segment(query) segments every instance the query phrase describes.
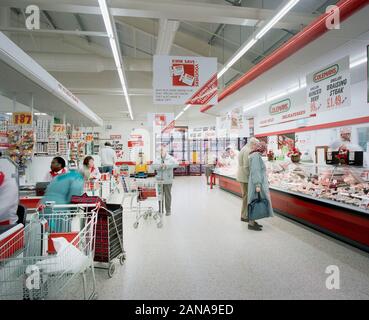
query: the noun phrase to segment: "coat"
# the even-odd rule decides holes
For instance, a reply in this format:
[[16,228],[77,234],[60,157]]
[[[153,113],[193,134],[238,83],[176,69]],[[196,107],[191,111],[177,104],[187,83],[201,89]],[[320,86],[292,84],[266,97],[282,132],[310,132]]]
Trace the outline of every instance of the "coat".
[[246,144],[241,150],[238,156],[238,168],[236,178],[238,182],[244,183],[248,183],[249,179],[250,172],[249,169],[249,160],[250,148],[249,144]]
[[267,199],[269,203],[269,213],[271,218],[274,215],[271,200],[267,175],[266,168],[265,164],[261,157],[260,153],[256,152],[251,154],[249,158],[250,164],[250,174],[248,186],[248,204],[250,204],[255,198],[256,200],[258,196],[256,191],[256,187],[260,187],[261,191],[260,195],[262,199]]
[[56,204],[70,204],[72,196],[75,195],[79,196],[83,194],[84,188],[84,177],[78,172],[73,170],[65,174],[55,177],[51,182],[47,188],[44,196],[41,203],[45,203],[52,200]]
[[[158,157],[152,166],[153,169],[157,171],[156,179],[159,181],[163,182],[163,184],[172,184],[174,173],[173,175],[173,170],[179,166],[178,162],[171,156],[167,154],[164,160],[161,156]],[[165,168],[161,167],[165,164]]]

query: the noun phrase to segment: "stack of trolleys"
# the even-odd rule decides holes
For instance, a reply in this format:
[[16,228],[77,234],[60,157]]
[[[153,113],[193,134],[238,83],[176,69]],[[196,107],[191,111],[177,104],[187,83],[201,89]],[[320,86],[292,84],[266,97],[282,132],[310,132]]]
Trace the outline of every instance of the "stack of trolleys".
[[[0,247],[0,299],[17,300],[74,299],[96,299],[96,284],[93,261],[96,223],[99,206],[95,204],[67,205],[55,205],[49,202],[41,213],[34,215],[29,223]],[[82,287],[80,278],[82,278]]]
[[108,275],[111,279],[115,273],[116,267],[114,261],[117,257],[121,265],[123,265],[126,259],[126,255],[123,244],[123,209],[121,205],[103,203],[101,199],[97,197],[88,197],[86,194],[80,197],[73,197],[72,202],[77,203],[81,202],[86,203],[96,202],[100,203],[101,207],[98,213],[96,227],[96,237],[94,259],[95,263],[95,268],[108,270]]

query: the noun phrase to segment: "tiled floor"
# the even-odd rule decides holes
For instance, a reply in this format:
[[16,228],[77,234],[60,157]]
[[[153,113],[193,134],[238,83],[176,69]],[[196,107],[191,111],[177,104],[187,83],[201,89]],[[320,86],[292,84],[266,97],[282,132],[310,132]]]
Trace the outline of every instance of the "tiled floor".
[[[127,259],[124,266],[117,266],[117,271],[113,279],[108,279],[105,271],[98,270],[99,299],[369,299],[369,255],[347,245],[278,216],[262,222],[265,231],[259,232],[248,231],[247,224],[240,222],[240,199],[217,188],[210,190],[206,185],[203,177],[184,177],[175,179],[173,187],[173,215],[165,218],[164,229],[157,229],[153,220],[143,221],[136,231],[133,227],[134,217],[131,213],[125,216],[125,246],[127,253]],[[338,266],[340,273],[340,290],[330,290],[326,289],[326,268],[331,265]]]

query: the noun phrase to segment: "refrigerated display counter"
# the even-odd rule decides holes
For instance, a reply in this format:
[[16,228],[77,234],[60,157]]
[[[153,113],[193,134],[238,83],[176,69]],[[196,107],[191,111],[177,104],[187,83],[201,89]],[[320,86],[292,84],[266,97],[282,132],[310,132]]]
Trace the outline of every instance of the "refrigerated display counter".
[[[274,161],[266,163],[268,170],[272,203],[274,211],[282,215],[302,223],[308,226],[369,252],[369,189],[368,168],[356,168],[348,166],[336,166],[305,164],[295,164],[287,161],[283,162]],[[220,188],[236,195],[241,196],[240,184],[236,181],[234,168],[217,168],[214,173]]]

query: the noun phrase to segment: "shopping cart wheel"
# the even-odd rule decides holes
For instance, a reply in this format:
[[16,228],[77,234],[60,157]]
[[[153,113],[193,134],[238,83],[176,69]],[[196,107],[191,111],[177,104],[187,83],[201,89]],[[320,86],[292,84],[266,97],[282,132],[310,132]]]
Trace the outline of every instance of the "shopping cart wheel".
[[163,227],[163,223],[161,222],[160,221],[157,225],[158,228],[162,228]]
[[149,213],[147,213],[144,215],[144,219],[147,220],[149,215]]
[[123,265],[124,265],[125,259],[126,261],[126,256],[123,254],[122,254],[119,259],[120,264]]
[[139,224],[138,222],[135,222],[133,225],[134,228],[137,229]]
[[152,217],[156,220],[158,217],[158,215],[156,214]]
[[115,272],[116,268],[116,267],[114,263],[110,263],[108,271],[108,274],[109,278],[112,278]]

